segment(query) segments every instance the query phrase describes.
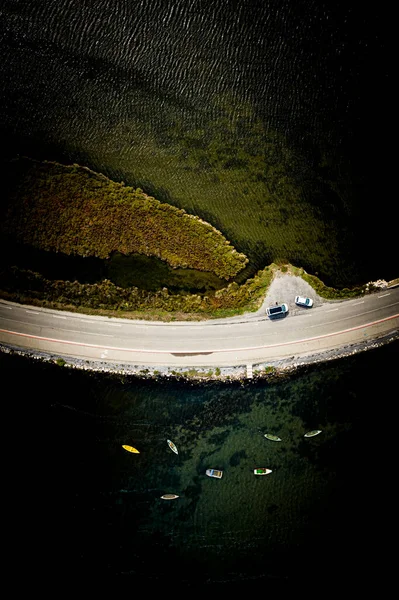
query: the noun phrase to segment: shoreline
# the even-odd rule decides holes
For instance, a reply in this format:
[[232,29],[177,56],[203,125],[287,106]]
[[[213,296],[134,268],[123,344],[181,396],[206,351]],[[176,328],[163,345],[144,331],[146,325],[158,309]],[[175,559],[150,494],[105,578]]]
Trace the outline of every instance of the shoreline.
[[205,365],[199,368],[181,367],[175,367],[139,365],[80,359],[38,351],[20,348],[16,346],[0,344],[0,353],[21,356],[33,360],[56,365],[60,368],[66,368],[94,373],[104,373],[125,378],[130,377],[144,379],[185,381],[200,384],[219,382],[223,383],[267,381],[271,383],[281,380],[305,367],[320,364],[353,356],[365,351],[372,350],[399,340],[399,331],[395,331],[377,338],[331,350],[301,357],[293,357],[251,365],[252,373],[248,372],[247,365],[214,368]]

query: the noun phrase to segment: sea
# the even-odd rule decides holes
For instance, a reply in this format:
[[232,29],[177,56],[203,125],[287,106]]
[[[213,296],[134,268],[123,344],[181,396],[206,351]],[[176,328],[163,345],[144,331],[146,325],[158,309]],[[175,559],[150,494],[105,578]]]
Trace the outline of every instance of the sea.
[[[3,437],[4,448],[3,499],[7,556],[14,574],[25,573],[41,580],[99,580],[123,576],[150,589],[260,591],[272,583],[297,585],[304,589],[323,585],[323,596],[336,584],[352,590],[389,585],[395,557],[386,541],[394,534],[397,508],[394,487],[396,440],[397,362],[399,341],[322,365],[307,367],[277,383],[257,381],[200,384],[187,381],[151,380],[78,371],[13,354],[1,353]],[[224,471],[221,479],[207,477],[206,470],[212,468]],[[253,470],[263,466],[273,471],[266,476],[255,476]],[[319,436],[304,438],[305,432],[321,429]],[[267,440],[265,432],[280,436],[281,442]],[[174,441],[179,453],[171,452],[166,440]],[[127,444],[140,451],[132,454],[121,447]],[[172,500],[161,499],[165,493],[179,496]]]
[[[124,577],[141,588],[177,594],[183,591],[270,591],[270,584],[293,583],[298,591],[327,595],[334,584],[353,591],[383,590],[395,573],[391,554],[397,510],[393,501],[398,342],[341,359],[304,368],[281,381],[207,382],[174,381],[90,373],[5,352],[0,354],[4,452],[3,488],[5,545],[9,573],[45,582]],[[202,145],[211,125],[239,137],[241,118],[256,128],[261,121],[279,140],[283,137],[301,158],[294,174],[310,195],[305,163],[324,164],[337,176],[324,197],[319,188],[312,205],[327,227],[348,217],[356,236],[345,261],[331,267],[330,276],[346,284],[356,262],[361,280],[397,278],[396,228],[393,209],[394,38],[392,14],[376,3],[302,0],[2,0],[0,7],[0,120],[2,163],[17,155],[83,165],[142,189],[215,223],[242,250],[248,250],[257,269],[266,265],[270,257],[261,238],[262,219],[250,246],[245,247],[245,225],[257,210],[254,204],[231,215],[236,192],[253,194],[210,172],[206,162],[175,170],[176,162],[196,151],[196,159],[204,161]],[[201,190],[209,196],[215,189],[215,208],[201,204]],[[223,470],[222,480],[206,477],[208,467]],[[253,476],[257,466],[273,469],[266,477]],[[219,138],[211,138],[207,145],[217,154]],[[313,428],[322,430],[315,438],[303,438]],[[124,443],[139,449],[137,455],[124,451]],[[279,435],[281,442],[266,440],[264,433]],[[180,453],[171,452],[166,439],[174,441]],[[234,221],[243,227],[234,240]],[[162,494],[177,494],[174,500],[161,499]]]

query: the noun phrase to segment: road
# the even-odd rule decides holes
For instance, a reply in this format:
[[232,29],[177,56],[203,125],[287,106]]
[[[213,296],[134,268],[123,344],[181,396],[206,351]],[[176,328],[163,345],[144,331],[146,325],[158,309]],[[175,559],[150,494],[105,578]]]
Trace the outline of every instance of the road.
[[372,340],[399,330],[399,287],[382,290],[359,299],[336,302],[328,302],[310,309],[293,310],[283,319],[271,322],[261,310],[255,317],[251,314],[223,320],[200,322],[179,322],[167,323],[138,321],[83,315],[38,308],[0,301],[0,344],[48,353],[56,356],[148,366],[160,365],[169,367],[232,366],[273,361],[294,356],[298,358]]

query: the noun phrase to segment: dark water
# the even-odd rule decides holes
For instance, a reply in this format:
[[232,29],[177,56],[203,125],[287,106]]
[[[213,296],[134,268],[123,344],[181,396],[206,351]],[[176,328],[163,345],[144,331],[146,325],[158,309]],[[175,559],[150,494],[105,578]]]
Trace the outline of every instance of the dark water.
[[[345,285],[382,277],[398,277],[393,196],[394,154],[392,150],[394,58],[392,13],[382,5],[348,2],[221,0],[90,1],[4,0],[0,6],[0,128],[4,160],[19,154],[83,164],[209,220],[250,257],[252,269],[262,268],[274,258],[268,246],[268,212],[261,195],[271,182],[256,170],[258,134],[275,136],[276,146],[301,190],[298,221],[283,229],[295,206],[287,206],[275,247],[312,273],[317,270],[326,283]],[[374,583],[384,586],[394,572],[384,538],[390,538],[395,518],[391,482],[395,475],[394,420],[398,344],[326,366],[314,368],[278,385],[198,386],[96,377],[1,354],[3,437],[7,442],[3,479],[4,525],[10,540],[3,547],[18,577],[27,572],[42,580],[60,575],[60,582],[81,577],[123,576],[169,592],[189,588],[269,591],[271,582],[293,581],[299,589],[326,594],[334,583],[365,591]],[[302,236],[302,223],[318,214],[324,226]],[[208,466],[225,470],[219,482],[203,475]],[[274,469],[266,479],[252,476],[255,465]],[[273,445],[262,436],[270,429],[285,440]],[[316,427],[324,431],[319,437],[304,441],[303,432]],[[159,499],[164,492],[176,492],[181,498],[171,503]],[[139,447],[139,456],[123,452],[123,442]],[[239,179],[235,170],[248,164],[248,181]],[[92,263],[87,277],[101,275],[102,265]],[[181,450],[177,457],[166,446],[169,437]],[[320,246],[314,251],[311,234]],[[239,142],[245,140],[245,157]]]
[[[141,289],[154,291],[159,290],[166,286],[172,292],[177,292],[181,290],[192,292],[220,289],[226,286],[226,281],[219,278],[212,273],[203,272],[193,269],[174,269],[161,260],[155,258],[137,254],[126,256],[116,252],[111,255],[109,259],[104,260],[93,257],[70,256],[62,253],[45,251],[29,246],[14,243],[7,240],[0,240],[0,252],[2,256],[2,264],[10,267],[17,265],[41,274],[46,278],[70,281],[78,281],[82,283],[95,283],[105,279],[112,281],[115,285],[124,288],[135,286]],[[147,277],[150,272],[152,277]]]
[[[81,163],[200,216],[221,230],[232,243],[251,258],[246,277],[280,257],[317,274],[329,285],[345,286],[380,278],[396,278],[395,225],[392,213],[394,158],[392,147],[394,53],[390,51],[392,21],[382,7],[351,2],[328,3],[311,0],[217,0],[211,3],[199,0],[112,0],[94,0],[90,2],[35,0],[24,2],[3,0],[0,16],[1,66],[0,127],[4,157],[26,154],[34,157]],[[281,206],[270,222],[269,192]],[[294,188],[286,188],[284,176],[288,175]]]
[[[11,392],[3,401],[3,424],[12,470],[4,493],[9,505],[4,518],[10,518],[13,542],[26,550],[14,566],[38,573],[42,564],[55,576],[128,576],[135,582],[154,586],[231,587],[254,590],[271,581],[294,581],[306,587],[334,576],[334,582],[361,586],[365,571],[373,566],[367,577],[370,584],[380,577],[383,557],[389,558],[382,545],[392,515],[388,484],[394,470],[394,421],[390,418],[396,379],[398,343],[305,372],[275,386],[260,383],[199,386],[174,382],[152,382],[134,379],[118,380],[104,376],[73,372],[55,365],[37,364],[18,357],[0,355],[2,383]],[[206,477],[205,468],[219,468],[225,472],[221,481]],[[254,477],[252,469],[263,465],[274,471],[266,477]],[[282,443],[266,441],[263,434],[268,431],[280,435]],[[305,440],[303,433],[316,427],[323,430],[319,436]],[[159,499],[163,493],[178,493],[179,499],[170,502]],[[121,444],[134,445],[141,453],[134,455],[123,451]],[[180,454],[171,453],[165,439],[173,439]]]

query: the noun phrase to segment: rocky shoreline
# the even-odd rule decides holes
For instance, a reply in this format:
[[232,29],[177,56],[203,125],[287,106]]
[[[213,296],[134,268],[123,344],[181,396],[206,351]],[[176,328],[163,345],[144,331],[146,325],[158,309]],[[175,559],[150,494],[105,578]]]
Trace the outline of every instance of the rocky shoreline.
[[85,360],[64,356],[48,354],[43,352],[27,350],[0,344],[0,352],[26,357],[30,359],[54,364],[61,368],[66,368],[106,374],[123,377],[129,376],[143,379],[182,380],[199,383],[216,382],[245,382],[261,380],[274,381],[279,380],[305,367],[356,355],[361,352],[377,348],[392,342],[399,341],[399,332],[397,331],[379,338],[324,352],[300,357],[293,356],[285,359],[253,364],[253,372],[249,375],[246,365],[216,368],[205,366],[196,369],[180,367],[150,366]]

